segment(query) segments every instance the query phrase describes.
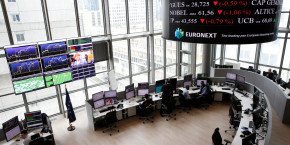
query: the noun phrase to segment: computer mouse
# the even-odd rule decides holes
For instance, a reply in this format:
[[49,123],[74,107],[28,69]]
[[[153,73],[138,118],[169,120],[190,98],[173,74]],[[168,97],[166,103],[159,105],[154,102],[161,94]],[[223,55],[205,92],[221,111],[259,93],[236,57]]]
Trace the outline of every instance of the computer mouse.
[[157,97],[159,95],[156,94],[155,96]]

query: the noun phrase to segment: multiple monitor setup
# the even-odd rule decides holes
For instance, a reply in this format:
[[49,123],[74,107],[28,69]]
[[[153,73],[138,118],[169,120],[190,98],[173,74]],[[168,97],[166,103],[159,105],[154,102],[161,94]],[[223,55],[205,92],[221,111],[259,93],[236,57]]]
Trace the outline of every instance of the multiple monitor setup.
[[250,66],[247,68],[240,67],[240,70],[244,70],[254,72],[260,74],[261,74],[261,71],[257,69],[254,69],[253,66]]
[[118,103],[117,98],[117,94],[116,90],[110,90],[112,91],[107,91],[103,92],[103,91],[96,93],[92,95],[94,107],[95,109],[100,108],[104,106],[106,106],[113,105]]
[[92,40],[91,37],[82,37],[84,38],[68,39],[61,40],[55,41],[51,41],[41,42],[29,44],[9,46],[5,46],[5,53],[7,61],[9,65],[11,76],[15,94],[20,94],[57,85],[73,81],[90,77],[95,76],[95,70],[93,50]]
[[142,83],[138,83],[137,94],[139,96],[145,96],[145,94],[149,94],[149,83],[148,82],[144,82]]
[[239,90],[243,90],[243,85],[245,82],[245,77],[237,74],[231,73],[227,73],[226,76],[226,80],[225,84],[232,87],[238,88]]
[[[2,124],[5,137],[7,142],[8,142],[14,138],[21,134],[20,121],[19,123],[18,116],[16,116],[11,119],[7,121]],[[31,130],[39,128],[43,128],[43,122],[42,118],[41,111],[33,111],[35,112],[30,112],[24,113],[25,119],[27,125],[26,128],[27,130]]]

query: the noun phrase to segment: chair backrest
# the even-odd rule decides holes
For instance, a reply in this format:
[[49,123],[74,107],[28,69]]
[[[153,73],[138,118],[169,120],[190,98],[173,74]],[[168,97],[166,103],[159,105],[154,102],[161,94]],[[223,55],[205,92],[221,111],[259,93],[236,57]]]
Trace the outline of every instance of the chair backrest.
[[232,105],[230,105],[229,110],[229,114],[231,118],[235,118],[233,108],[232,110]]
[[117,122],[116,111],[117,110],[113,110],[113,111],[108,112],[105,117],[106,123],[109,124],[116,122]]
[[40,137],[36,139],[31,141],[29,144],[30,145],[43,145],[44,143],[44,138],[42,137]]
[[40,137],[40,134],[38,133],[36,134],[35,134],[31,136],[31,140],[34,140]]
[[212,139],[213,145],[221,145],[222,144],[222,140],[221,136],[219,132],[214,132],[212,136]]

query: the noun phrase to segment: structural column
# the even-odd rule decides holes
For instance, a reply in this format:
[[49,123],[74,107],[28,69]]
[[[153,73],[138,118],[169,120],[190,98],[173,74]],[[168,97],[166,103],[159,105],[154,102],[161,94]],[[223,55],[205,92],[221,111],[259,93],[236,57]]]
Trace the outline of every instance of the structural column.
[[206,74],[210,75],[211,59],[211,46],[213,45],[209,44],[203,44],[203,48],[202,63],[202,73],[206,73]]

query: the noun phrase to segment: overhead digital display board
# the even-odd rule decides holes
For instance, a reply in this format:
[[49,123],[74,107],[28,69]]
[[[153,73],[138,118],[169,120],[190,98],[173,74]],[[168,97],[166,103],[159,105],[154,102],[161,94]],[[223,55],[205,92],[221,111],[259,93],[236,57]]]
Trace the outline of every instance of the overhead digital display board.
[[277,39],[280,15],[280,11],[282,6],[282,0],[163,0],[163,32],[162,36],[166,39],[185,42],[215,44],[245,44],[269,42]]

